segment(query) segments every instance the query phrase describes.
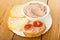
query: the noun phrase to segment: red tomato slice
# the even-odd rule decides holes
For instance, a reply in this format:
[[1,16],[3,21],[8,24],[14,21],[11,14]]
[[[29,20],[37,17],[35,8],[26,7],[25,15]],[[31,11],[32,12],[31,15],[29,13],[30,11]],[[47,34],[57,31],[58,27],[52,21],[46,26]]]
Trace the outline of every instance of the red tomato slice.
[[24,27],[25,30],[31,30],[33,25],[31,24],[26,24]]
[[34,27],[42,27],[43,23],[39,21],[34,21],[33,24]]

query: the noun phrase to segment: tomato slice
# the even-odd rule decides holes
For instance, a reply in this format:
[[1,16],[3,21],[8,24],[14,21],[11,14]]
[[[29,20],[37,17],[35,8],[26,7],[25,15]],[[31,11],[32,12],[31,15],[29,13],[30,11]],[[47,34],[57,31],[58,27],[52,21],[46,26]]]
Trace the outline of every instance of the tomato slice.
[[25,30],[31,30],[33,25],[31,24],[26,24],[24,27]]
[[34,21],[33,24],[34,27],[42,27],[43,23],[39,21]]

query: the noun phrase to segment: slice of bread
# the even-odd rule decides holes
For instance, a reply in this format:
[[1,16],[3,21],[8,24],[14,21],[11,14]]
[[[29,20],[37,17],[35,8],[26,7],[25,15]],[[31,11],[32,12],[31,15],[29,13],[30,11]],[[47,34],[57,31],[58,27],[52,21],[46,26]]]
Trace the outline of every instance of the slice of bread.
[[28,23],[30,21],[28,19],[24,18],[13,18],[9,17],[8,20],[8,28],[11,30],[22,31],[23,31],[23,29],[24,25]]
[[22,5],[16,5],[12,7],[9,11],[9,16],[14,17],[24,17],[22,10]]
[[41,35],[46,29],[46,27],[47,26],[43,25],[40,30],[39,32],[35,33],[30,33],[24,32],[25,36],[28,37],[37,37]]

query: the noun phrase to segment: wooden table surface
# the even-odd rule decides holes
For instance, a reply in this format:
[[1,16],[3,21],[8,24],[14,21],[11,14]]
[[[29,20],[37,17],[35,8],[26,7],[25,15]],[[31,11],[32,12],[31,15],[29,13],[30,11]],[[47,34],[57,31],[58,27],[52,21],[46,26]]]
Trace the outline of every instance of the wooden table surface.
[[53,21],[52,27],[51,28],[48,32],[43,35],[39,37],[31,38],[27,38],[19,36],[15,34],[11,31],[8,29],[7,20],[8,17],[7,12],[12,5],[20,4],[20,5],[25,3],[29,1],[32,1],[30,0],[0,0],[0,40],[60,40],[60,0],[38,0],[44,2],[48,4],[51,10],[50,13],[52,17]]

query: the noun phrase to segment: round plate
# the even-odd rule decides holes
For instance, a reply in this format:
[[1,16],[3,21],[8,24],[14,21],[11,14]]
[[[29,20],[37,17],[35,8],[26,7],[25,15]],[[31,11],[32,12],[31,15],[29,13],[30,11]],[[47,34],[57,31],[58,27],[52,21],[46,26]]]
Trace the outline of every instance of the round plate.
[[[41,34],[43,34],[47,32],[51,27],[52,23],[52,18],[50,14],[49,15],[44,18],[45,19],[39,20],[41,21],[46,25],[46,29],[44,33]],[[17,30],[12,30],[13,32],[20,36],[25,37],[26,37],[23,32],[15,31]]]

